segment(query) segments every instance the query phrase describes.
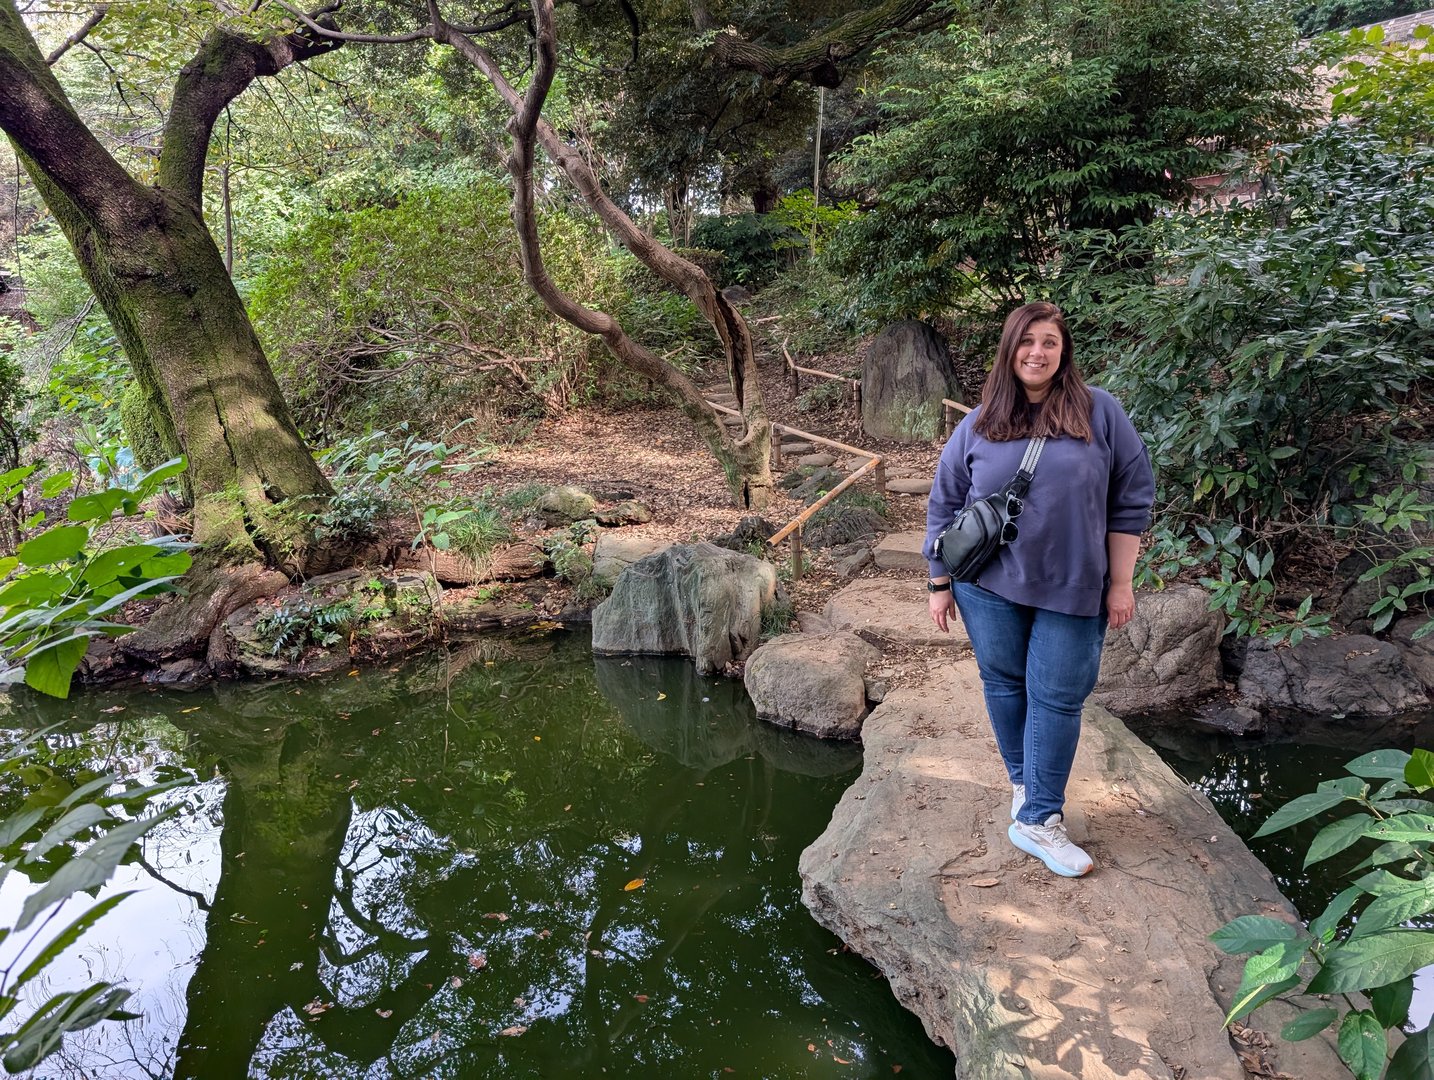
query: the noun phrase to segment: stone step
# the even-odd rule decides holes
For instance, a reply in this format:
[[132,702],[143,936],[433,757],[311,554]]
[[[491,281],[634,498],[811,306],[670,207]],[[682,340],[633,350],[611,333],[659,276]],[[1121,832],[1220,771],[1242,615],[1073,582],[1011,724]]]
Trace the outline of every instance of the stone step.
[[797,458],[797,464],[803,466],[814,466],[823,467],[834,464],[836,460],[835,455],[818,452],[802,455]]
[[886,491],[894,493],[916,495],[926,495],[930,493],[932,486],[931,478],[898,477],[887,480]]
[[813,452],[814,448],[813,444],[807,442],[796,441],[792,442],[784,442],[780,445],[784,456],[799,455],[807,454]]
[[873,556],[877,567],[882,570],[927,572],[928,563],[922,552],[925,535],[924,530],[909,530],[901,532],[887,534],[873,549]]

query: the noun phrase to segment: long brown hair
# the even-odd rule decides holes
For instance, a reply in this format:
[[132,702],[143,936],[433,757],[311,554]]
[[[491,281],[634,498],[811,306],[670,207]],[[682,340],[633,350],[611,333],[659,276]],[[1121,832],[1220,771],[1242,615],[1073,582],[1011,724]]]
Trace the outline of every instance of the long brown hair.
[[[1005,321],[996,360],[983,386],[980,413],[975,422],[975,430],[990,441],[1001,441],[1040,436],[1052,437],[1067,436],[1089,441],[1091,436],[1092,395],[1075,364],[1072,338],[1060,309],[1047,301],[1027,304],[1012,311]],[[1050,321],[1057,325],[1062,339],[1061,360],[1045,399],[1039,403],[1031,403],[1014,371],[1015,354],[1020,342],[1032,324],[1040,321]]]

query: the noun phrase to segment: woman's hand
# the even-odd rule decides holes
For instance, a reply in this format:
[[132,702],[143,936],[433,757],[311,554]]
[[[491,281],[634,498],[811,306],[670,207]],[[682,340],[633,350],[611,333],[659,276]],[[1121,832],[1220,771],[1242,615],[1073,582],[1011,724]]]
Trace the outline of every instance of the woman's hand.
[[944,633],[948,632],[948,620],[955,608],[954,597],[950,589],[946,588],[929,594],[928,606],[930,615],[934,624]]
[[1124,583],[1112,583],[1107,590],[1106,601],[1109,629],[1118,629],[1130,621],[1135,612],[1135,600],[1132,585],[1128,581]]

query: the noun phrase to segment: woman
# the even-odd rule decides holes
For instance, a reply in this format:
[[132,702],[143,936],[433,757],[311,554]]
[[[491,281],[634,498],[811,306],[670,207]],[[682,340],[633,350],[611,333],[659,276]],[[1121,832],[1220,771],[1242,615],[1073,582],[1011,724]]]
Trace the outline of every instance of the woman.
[[[953,606],[959,609],[978,662],[987,710],[1012,787],[1010,839],[1016,847],[1042,860],[1056,874],[1077,878],[1093,868],[1089,855],[1069,840],[1063,822],[1065,791],[1079,736],[1081,708],[1096,682],[1106,626],[1122,627],[1134,614],[1133,576],[1140,534],[1148,525],[1155,486],[1146,447],[1118,403],[1107,392],[1085,385],[1074,362],[1072,339],[1058,307],[1034,302],[1012,312],[1005,322],[997,358],[983,388],[981,405],[964,419],[943,450],[929,501],[926,544],[931,569],[929,611],[937,627],[945,633]],[[932,548],[937,535],[968,502],[999,490],[1013,479],[1031,437],[1048,437],[1016,522],[1018,535],[983,569],[976,584],[952,583]]]

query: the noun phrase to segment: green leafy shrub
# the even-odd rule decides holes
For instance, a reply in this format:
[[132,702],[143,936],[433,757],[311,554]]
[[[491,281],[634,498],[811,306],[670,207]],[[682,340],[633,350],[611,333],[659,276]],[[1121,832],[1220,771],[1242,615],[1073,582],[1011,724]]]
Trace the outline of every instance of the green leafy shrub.
[[[1434,898],[1434,753],[1381,750],[1356,758],[1344,767],[1350,775],[1321,783],[1316,791],[1282,805],[1254,835],[1266,836],[1335,810],[1353,812],[1323,826],[1308,847],[1305,867],[1345,853],[1367,852],[1353,872],[1359,874],[1305,929],[1268,916],[1244,915],[1219,928],[1210,938],[1227,954],[1251,954],[1226,1023],[1244,1018],[1268,1000],[1291,991],[1330,996],[1331,1001],[1308,1010],[1285,1026],[1280,1035],[1291,1042],[1313,1037],[1338,1022],[1338,1051],[1356,1080],[1408,1080],[1428,1076],[1434,1043],[1429,1026],[1409,1033],[1391,1056],[1387,1033],[1407,1026],[1415,972],[1434,961],[1434,930],[1426,929]],[[1356,1007],[1351,994],[1364,995],[1369,1006]],[[1341,1020],[1338,998],[1347,1006]]]
[[1186,557],[1176,538],[1198,536],[1217,573],[1211,575],[1232,633],[1262,632],[1291,620],[1270,609],[1280,568],[1287,553],[1360,523],[1360,503],[1404,476],[1411,459],[1396,422],[1404,405],[1434,378],[1434,325],[1427,283],[1434,275],[1434,147],[1391,148],[1378,133],[1336,123],[1304,142],[1275,150],[1259,198],[1194,214],[1173,214],[1111,243],[1086,234],[1073,245],[1081,253],[1104,243],[1097,270],[1072,263],[1058,282],[1061,302],[1074,315],[1084,355],[1129,412],[1149,444],[1158,479],[1162,526],[1173,535],[1162,550]]
[[1098,229],[1109,233],[1145,220],[1188,197],[1187,178],[1224,170],[1232,150],[1294,135],[1310,82],[1295,53],[1297,36],[1282,9],[1166,0],[1062,0],[967,9],[934,31],[881,52],[880,129],[859,139],[833,166],[832,176],[848,189],[874,193],[873,208],[835,233],[829,253],[833,266],[854,281],[863,322],[918,315],[960,305],[989,318],[992,307],[1019,302],[1039,287],[1061,230]]
[[720,272],[714,279],[723,284],[736,284],[755,289],[763,286],[777,275],[787,264],[787,258],[782,253],[783,248],[806,243],[804,238],[793,230],[789,223],[771,214],[742,213],[704,217],[698,221],[693,230],[694,243],[700,247],[719,251],[722,255]]
[[[291,230],[250,285],[250,312],[302,424],[319,429],[384,423],[396,416],[437,416],[446,423],[475,396],[513,401],[518,409],[546,399],[561,404],[591,390],[592,367],[605,356],[587,335],[551,316],[523,281],[516,237],[509,216],[509,194],[503,182],[479,179],[464,185],[415,190],[394,205],[313,215]],[[546,265],[557,284],[582,301],[608,308],[620,295],[617,266],[600,231],[592,221],[550,209],[541,216]]]
[[[182,457],[142,476],[134,488],[110,488],[74,499],[67,509],[68,524],[55,524],[20,544],[14,556],[0,559],[0,681],[24,680],[32,689],[57,697],[67,697],[73,673],[84,656],[92,636],[120,636],[134,629],[112,621],[111,615],[129,601],[174,590],[174,584],[192,565],[187,545],[169,537],[95,550],[95,532],[117,513],[127,516],[139,513],[139,504],[188,467]],[[33,473],[35,466],[25,466],[0,476],[4,500]],[[70,481],[67,473],[50,481]]]
[[1373,129],[1390,142],[1401,145],[1434,141],[1434,28],[1423,24],[1414,29],[1412,42],[1385,42],[1381,27],[1353,30],[1338,40],[1339,60],[1332,92],[1331,112],[1335,118],[1352,120]]

